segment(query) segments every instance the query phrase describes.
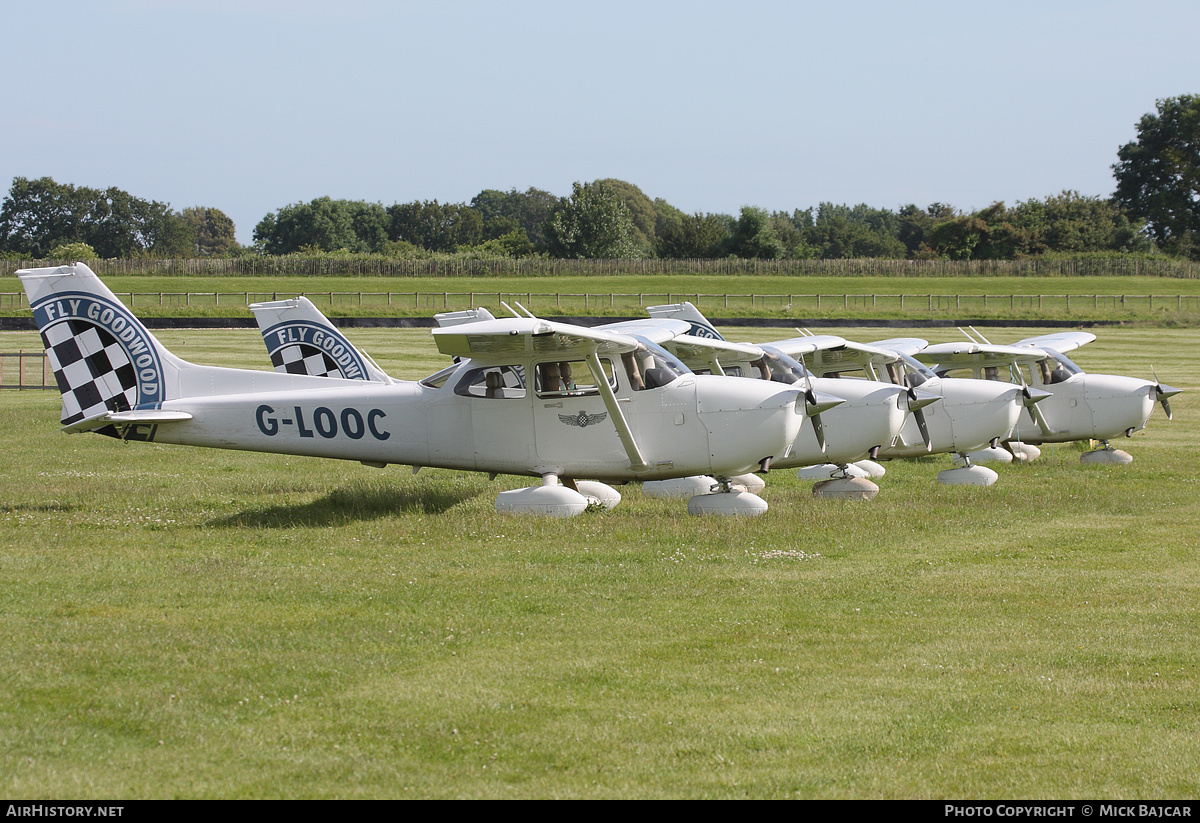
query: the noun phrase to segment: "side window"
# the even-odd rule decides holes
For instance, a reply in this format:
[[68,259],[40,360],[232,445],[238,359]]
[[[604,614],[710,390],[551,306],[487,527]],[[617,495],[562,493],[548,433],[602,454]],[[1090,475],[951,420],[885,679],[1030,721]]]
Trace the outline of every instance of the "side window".
[[939,366],[936,370],[937,374],[942,377],[952,378],[971,379],[978,377],[974,368],[970,367],[946,368]]
[[466,372],[455,388],[455,393],[459,395],[492,399],[511,399],[525,397],[526,393],[524,374],[524,367],[513,365],[511,366],[493,366],[471,369]]
[[[540,363],[535,367],[536,383],[535,390],[539,397],[581,396],[599,393],[586,360],[572,360],[570,361],[555,361]],[[616,384],[612,363],[606,359],[601,359],[600,362],[610,386],[615,388]]]

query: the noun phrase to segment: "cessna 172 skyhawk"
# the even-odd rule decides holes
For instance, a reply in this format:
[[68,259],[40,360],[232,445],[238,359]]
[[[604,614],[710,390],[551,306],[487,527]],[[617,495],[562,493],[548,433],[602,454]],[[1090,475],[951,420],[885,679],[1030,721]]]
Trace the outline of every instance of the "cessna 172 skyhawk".
[[[972,465],[967,455],[1007,436],[1023,410],[1051,396],[1044,392],[996,382],[942,378],[894,347],[914,341],[896,340],[864,345],[829,335],[808,335],[759,345],[771,356],[765,361],[775,380],[786,357],[799,358],[824,391],[849,397],[853,386],[885,384],[894,391],[919,390],[928,397],[941,400],[900,421],[904,427],[883,443],[873,456],[885,459],[917,457],[932,453],[957,454],[964,467],[940,472],[938,481],[949,484],[991,485],[998,477],[991,469]],[[691,324],[691,334],[708,337],[721,335],[693,304],[687,302],[648,308],[654,318],[683,320]],[[844,477],[854,469],[848,464],[861,458],[849,457],[831,451],[820,471],[808,470],[804,476]]]
[[1168,399],[1182,390],[1151,381],[1115,375],[1086,373],[1062,354],[1096,339],[1094,334],[1080,331],[1056,333],[1027,338],[1011,345],[993,345],[976,331],[973,338],[965,331],[970,340],[927,346],[914,356],[931,365],[938,374],[999,380],[1025,384],[1049,393],[1052,397],[1030,408],[1028,419],[1023,417],[1008,438],[1028,444],[1039,444],[1098,439],[1102,448],[1082,454],[1083,462],[1128,463],[1133,459],[1126,452],[1111,448],[1109,441],[1121,435],[1129,436],[1145,427],[1156,402],[1161,402],[1168,419],[1172,418]]
[[[803,428],[791,448],[791,455],[774,460],[772,465],[804,465],[823,458],[828,448],[832,456],[848,460],[867,456],[881,444],[892,440],[903,424],[908,408],[904,391],[892,386],[875,385],[862,381],[838,386],[848,390],[835,396],[796,382],[804,372],[797,362],[790,361],[797,373],[776,380],[804,388],[806,413],[814,424]],[[306,297],[251,305],[276,370],[323,375],[339,371],[339,367],[304,339],[312,333],[324,341],[335,338],[351,351],[357,350]],[[687,335],[689,323],[674,319],[642,319],[595,326],[596,331],[634,335],[660,345],[689,366],[721,373],[721,359],[761,362],[766,355],[758,346]],[[643,493],[655,496],[675,496],[711,486],[714,478],[704,476],[643,483]],[[442,328],[497,321],[487,309],[480,308],[435,315]],[[365,353],[359,352],[361,362],[347,359],[340,373],[363,379],[386,381],[391,380]],[[523,391],[527,376],[513,372],[497,380],[497,391]],[[750,489],[761,488],[762,480],[742,475],[733,481]],[[571,380],[570,366],[555,367],[555,378]],[[829,423],[822,423],[822,413],[836,408]],[[659,380],[651,369],[641,369],[647,380]]]
[[[577,514],[589,505],[586,496],[568,487],[581,477],[611,482],[707,474],[719,479],[768,467],[772,459],[786,457],[804,419],[804,393],[767,384],[751,394],[737,380],[692,374],[634,337],[525,317],[434,330],[434,339],[443,354],[469,358],[421,381],[378,382],[196,365],[172,355],[83,263],[66,266],[18,271],[63,396],[62,421],[66,432],[93,431],[125,439],[354,460],[377,467],[390,463],[542,477],[543,486],[501,493],[498,509],[560,515]],[[722,501],[699,500],[698,511],[755,513],[766,507],[760,497],[737,492],[717,495]],[[507,387],[506,379],[517,372],[538,376],[520,391]],[[551,380],[551,363],[560,376],[564,362],[573,368],[574,383]],[[635,380],[634,366],[653,365]],[[335,361],[342,355],[334,344],[327,351]]]

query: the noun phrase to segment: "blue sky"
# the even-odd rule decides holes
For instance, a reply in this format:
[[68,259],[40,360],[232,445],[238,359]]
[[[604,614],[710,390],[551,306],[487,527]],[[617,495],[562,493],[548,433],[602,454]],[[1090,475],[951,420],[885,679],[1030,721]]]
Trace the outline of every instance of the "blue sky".
[[789,211],[826,201],[888,208],[944,202],[966,210],[1071,191],[1108,197],[1117,148],[1135,137],[1135,122],[1162,98],[1200,92],[1200,3],[1182,0],[1127,2],[836,2],[559,2],[190,0],[0,0],[0,30],[5,31],[0,186],[5,194],[15,175],[125,191],[175,207],[215,206],[233,218],[243,243],[266,213],[323,195],[389,204],[423,199],[466,203],[482,189],[540,188],[565,196],[574,182],[619,177],[687,212],[737,212],[744,204]]

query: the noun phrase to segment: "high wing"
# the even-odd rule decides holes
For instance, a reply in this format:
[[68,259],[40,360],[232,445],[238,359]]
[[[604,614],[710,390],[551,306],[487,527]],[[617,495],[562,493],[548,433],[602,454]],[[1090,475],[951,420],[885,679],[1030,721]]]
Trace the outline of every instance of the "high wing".
[[595,327],[609,332],[641,336],[657,344],[662,345],[669,341],[688,335],[690,325],[682,320],[658,319],[641,319],[605,324]]
[[913,356],[928,346],[928,341],[918,338],[893,338],[877,341],[872,341],[869,345],[877,348],[890,350],[909,356]]
[[1063,353],[1073,350],[1096,340],[1096,335],[1089,332],[1077,331],[1071,331],[1031,337],[1015,342],[1013,346],[1030,346],[1038,348],[1048,348]]
[[921,362],[936,366],[939,372],[959,368],[975,368],[1006,367],[1013,364],[1034,362],[1048,357],[1049,353],[1042,349],[1031,345],[1018,346],[1012,345],[1001,345],[971,341],[956,341],[928,346],[913,356]]
[[436,345],[441,353],[455,357],[464,357],[483,361],[539,355],[557,355],[565,359],[571,356],[585,357],[591,354],[618,355],[635,351],[638,347],[638,341],[629,335],[533,318],[507,318],[500,320],[485,320],[434,329],[433,334]]
[[666,341],[661,345],[687,364],[705,364],[714,374],[725,375],[725,366],[735,363],[741,364],[748,368],[750,364],[760,360],[764,355],[763,350],[756,345],[748,343],[735,343],[728,341],[685,334]]
[[892,382],[887,373],[887,367],[902,359],[895,348],[882,346],[878,344],[864,344],[829,335],[810,335],[773,342],[769,345],[799,360],[818,377],[837,376],[843,372],[861,369],[870,379],[885,382]]

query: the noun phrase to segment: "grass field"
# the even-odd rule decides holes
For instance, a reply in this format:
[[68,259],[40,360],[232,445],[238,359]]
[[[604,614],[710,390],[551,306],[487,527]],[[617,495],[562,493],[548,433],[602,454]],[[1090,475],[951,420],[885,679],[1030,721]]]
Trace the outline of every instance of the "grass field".
[[[644,306],[687,299],[714,317],[770,317],[785,325],[798,319],[907,318],[914,322],[963,319],[1114,320],[1180,326],[1200,326],[1200,280],[1162,277],[893,277],[656,275],[454,278],[346,277],[201,277],[129,276],[106,277],[105,282],[143,316],[251,316],[245,304],[306,293],[330,316],[428,316],[437,311],[462,309],[482,305],[501,313],[501,301],[519,301],[540,315],[631,316],[642,315]],[[0,279],[0,315],[28,315],[16,277]]]
[[[1032,465],[1003,467],[993,488],[941,487],[934,478],[948,458],[889,464],[878,498],[867,505],[819,500],[790,472],[773,472],[764,495],[772,509],[757,520],[691,519],[680,502],[644,499],[632,484],[617,510],[560,521],[500,516],[491,508],[495,493],[526,481],[393,466],[381,472],[351,463],[141,444],[59,433],[57,392],[1,393],[0,610],[0,793],[12,798],[691,797],[740,798],[1190,798],[1200,794],[1200,489],[1197,478],[1200,329],[1113,328],[1073,358],[1086,370],[1150,376],[1184,389],[1169,423],[1157,409],[1147,430],[1120,444],[1136,457],[1129,467],[1082,466],[1078,446],[1052,446]],[[396,376],[418,378],[443,365],[425,331],[351,330],[350,336]],[[260,339],[251,331],[160,333],[174,352],[199,363],[267,367]],[[861,340],[907,333],[945,341],[946,331],[844,332]],[[5,333],[3,351],[38,348],[37,335]],[[731,339],[768,340],[791,331],[728,329]],[[988,329],[993,342],[1010,342],[1035,331]]]

